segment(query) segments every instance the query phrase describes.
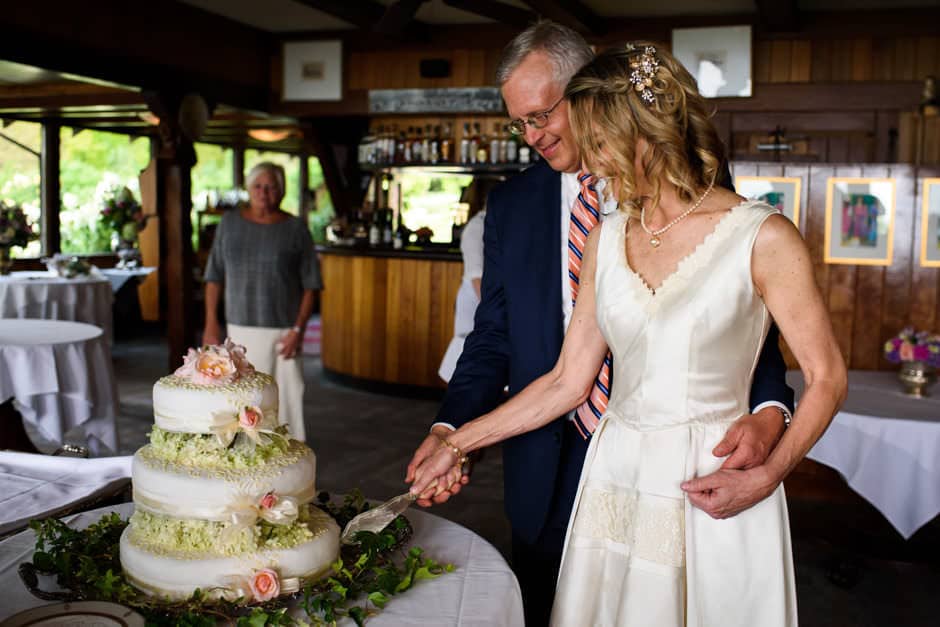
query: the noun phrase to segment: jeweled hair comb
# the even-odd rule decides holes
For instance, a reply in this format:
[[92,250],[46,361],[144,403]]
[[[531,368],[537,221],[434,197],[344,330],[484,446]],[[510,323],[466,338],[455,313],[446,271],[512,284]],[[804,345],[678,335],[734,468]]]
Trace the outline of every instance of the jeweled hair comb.
[[648,104],[652,104],[656,101],[652,89],[654,76],[659,67],[659,62],[656,56],[656,49],[652,46],[646,46],[640,51],[632,42],[626,45],[626,50],[631,53],[639,52],[639,56],[630,60],[631,73],[630,80],[642,100]]

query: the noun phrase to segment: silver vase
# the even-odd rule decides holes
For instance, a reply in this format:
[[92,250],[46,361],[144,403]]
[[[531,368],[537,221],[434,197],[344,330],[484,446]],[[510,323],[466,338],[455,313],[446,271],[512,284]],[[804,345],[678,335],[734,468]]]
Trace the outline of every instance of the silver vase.
[[936,376],[934,368],[922,361],[903,361],[898,372],[898,377],[907,395],[917,398],[928,396],[928,388],[935,382]]

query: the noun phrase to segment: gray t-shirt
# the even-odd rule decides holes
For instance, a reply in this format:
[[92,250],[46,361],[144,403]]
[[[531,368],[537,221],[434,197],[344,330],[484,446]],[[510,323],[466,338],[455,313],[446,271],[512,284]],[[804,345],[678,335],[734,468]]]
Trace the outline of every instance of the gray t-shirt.
[[300,218],[292,217],[282,222],[273,224],[257,224],[244,219],[236,209],[226,213],[217,229],[205,274],[205,281],[224,283],[225,312],[227,321],[237,325],[277,328],[286,328],[295,325],[304,289],[322,289],[320,268],[311,236]]

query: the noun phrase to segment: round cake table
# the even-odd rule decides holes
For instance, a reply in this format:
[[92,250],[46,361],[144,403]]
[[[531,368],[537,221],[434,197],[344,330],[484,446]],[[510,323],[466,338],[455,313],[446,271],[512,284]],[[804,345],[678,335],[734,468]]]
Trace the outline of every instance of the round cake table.
[[[471,531],[450,521],[412,508],[406,514],[415,529],[410,545],[424,548],[426,555],[440,562],[453,564],[456,569],[435,579],[419,581],[412,589],[393,598],[379,614],[368,621],[369,627],[386,627],[414,625],[441,627],[451,625],[487,627],[517,627],[524,624],[521,596],[516,578],[503,558],[493,546]],[[20,563],[31,560],[36,538],[30,529],[0,542],[0,622],[22,610],[49,604],[32,596],[19,579],[17,569]],[[105,512],[118,511],[123,517],[133,513],[133,503],[83,512],[67,519],[73,526],[80,527],[96,522]],[[350,619],[339,625],[354,625]]]
[[113,455],[117,452],[116,412],[117,392],[109,347],[102,337],[102,329],[88,324],[64,321],[19,319],[0,319],[0,404],[12,398],[25,423],[35,428],[46,443],[57,446],[67,443],[84,445],[94,456]]

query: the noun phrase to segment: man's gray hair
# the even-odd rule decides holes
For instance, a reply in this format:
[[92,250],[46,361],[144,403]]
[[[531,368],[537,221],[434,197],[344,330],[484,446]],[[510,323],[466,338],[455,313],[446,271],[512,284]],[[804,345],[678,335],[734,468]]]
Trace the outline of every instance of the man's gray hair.
[[262,173],[267,173],[273,177],[279,188],[281,198],[285,196],[286,188],[285,173],[284,169],[281,165],[266,161],[258,163],[251,169],[246,177],[246,188],[250,189],[258,175]]
[[549,20],[540,20],[515,37],[505,48],[499,61],[496,72],[497,83],[501,86],[507,81],[512,73],[530,53],[537,51],[544,52],[549,58],[554,68],[554,80],[564,87],[573,75],[594,58],[594,52],[582,36],[570,28]]

